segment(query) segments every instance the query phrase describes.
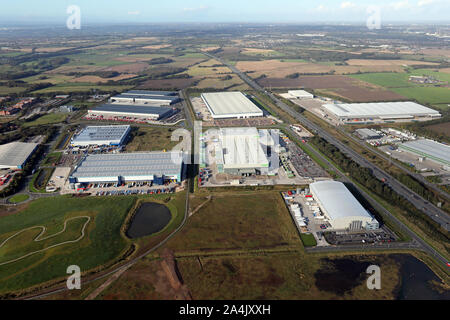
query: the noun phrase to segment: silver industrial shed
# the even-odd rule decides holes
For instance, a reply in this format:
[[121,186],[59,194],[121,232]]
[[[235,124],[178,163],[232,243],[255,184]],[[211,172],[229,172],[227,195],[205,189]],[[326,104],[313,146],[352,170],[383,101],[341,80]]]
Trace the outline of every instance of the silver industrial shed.
[[89,126],[83,129],[77,134],[73,137],[71,141],[71,145],[76,147],[99,146],[107,145],[112,146],[119,146],[123,144],[131,129],[130,125],[111,125],[109,126]]
[[105,104],[88,110],[88,117],[99,117],[112,118],[116,117],[127,118],[133,118],[145,120],[158,120],[165,117],[169,116],[174,113],[174,109],[167,107],[138,106],[132,105],[110,104]]
[[200,96],[210,112],[213,119],[241,118],[262,117],[264,112],[260,109],[241,92],[215,92],[213,93],[204,93]]
[[34,152],[39,144],[35,143],[12,142],[4,145],[0,145],[0,169],[23,169],[26,163],[31,156]]
[[422,139],[421,140],[411,141],[400,144],[399,148],[407,152],[415,154],[419,156],[424,157],[435,162],[446,166],[450,166],[450,146],[432,140]]
[[370,230],[378,229],[379,225],[378,221],[370,215],[346,187],[343,183],[336,181],[321,181],[310,184],[310,189],[313,196],[328,221],[331,225],[333,230],[343,230],[356,231],[365,229]]
[[88,154],[73,171],[69,178],[70,183],[108,183],[145,181],[149,182],[151,181],[157,184],[161,184],[168,180],[173,181],[181,182],[182,178],[184,162],[184,154],[180,152],[148,152],[144,153],[130,153],[108,154]]

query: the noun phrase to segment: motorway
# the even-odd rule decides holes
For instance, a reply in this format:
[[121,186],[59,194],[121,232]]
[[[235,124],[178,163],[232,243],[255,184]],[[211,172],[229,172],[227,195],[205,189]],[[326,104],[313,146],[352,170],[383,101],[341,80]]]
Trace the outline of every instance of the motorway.
[[350,157],[356,162],[362,166],[371,169],[373,173],[378,179],[383,180],[396,192],[404,197],[418,209],[442,226],[445,230],[449,231],[449,227],[450,218],[448,214],[402,184],[397,180],[366,159],[322,128],[294,110],[276,97],[274,94],[265,90],[254,81],[235,67],[222,59],[207,53],[203,53],[211,58],[219,61],[228,67],[250,86],[257,91],[271,98],[275,105],[296,119],[302,124],[318,135],[337,147],[344,153]]

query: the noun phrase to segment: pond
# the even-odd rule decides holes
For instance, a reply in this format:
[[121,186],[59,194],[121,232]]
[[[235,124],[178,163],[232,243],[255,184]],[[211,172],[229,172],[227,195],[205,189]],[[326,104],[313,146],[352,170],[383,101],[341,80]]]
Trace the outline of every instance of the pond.
[[400,280],[393,294],[394,298],[400,300],[450,300],[450,291],[437,288],[432,282],[442,283],[439,277],[424,263],[412,255],[406,254],[391,254],[382,259],[382,256],[369,256],[361,260],[362,257],[351,257],[332,259],[326,258],[322,260],[323,267],[315,273],[316,286],[321,290],[335,293],[339,295],[349,292],[356,287],[366,281],[367,276],[365,272],[368,266],[372,264],[380,264],[384,258],[391,259],[399,265],[399,273]]
[[167,226],[171,219],[171,213],[169,209],[164,205],[157,203],[153,203],[150,202],[146,203],[142,203],[136,212],[126,233],[129,238],[134,239],[154,234],[162,230]]

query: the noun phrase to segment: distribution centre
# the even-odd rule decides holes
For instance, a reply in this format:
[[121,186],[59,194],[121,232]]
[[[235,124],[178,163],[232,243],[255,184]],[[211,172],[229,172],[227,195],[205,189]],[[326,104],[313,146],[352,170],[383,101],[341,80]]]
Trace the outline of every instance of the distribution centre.
[[118,146],[123,145],[132,128],[128,125],[112,125],[110,126],[89,126],[83,129],[71,139],[71,146],[77,147],[100,146]]
[[169,181],[181,182],[183,173],[184,161],[184,154],[181,152],[147,152],[145,153],[129,153],[107,154],[88,154],[74,169],[69,178],[69,183],[115,183],[138,182],[152,182],[159,185]]
[[214,119],[242,118],[263,117],[263,111],[259,108],[241,92],[216,92],[214,93],[204,93],[200,96]]
[[95,118],[117,120],[143,120],[141,121],[150,120],[159,120],[167,117],[171,115],[176,112],[172,108],[166,107],[138,106],[132,105],[110,104],[105,104],[88,110],[87,118]]
[[379,224],[377,220],[371,216],[346,187],[343,183],[336,181],[321,181],[310,184],[310,189],[313,196],[328,221],[331,225],[333,230],[343,230],[356,231],[365,229],[366,230],[374,230],[379,228]]
[[11,143],[0,145],[0,169],[23,169],[29,159],[36,149],[38,145],[37,143],[11,142]]
[[445,166],[450,166],[450,146],[432,140],[424,139],[419,140],[411,141],[399,144],[399,149],[411,153],[415,154]]

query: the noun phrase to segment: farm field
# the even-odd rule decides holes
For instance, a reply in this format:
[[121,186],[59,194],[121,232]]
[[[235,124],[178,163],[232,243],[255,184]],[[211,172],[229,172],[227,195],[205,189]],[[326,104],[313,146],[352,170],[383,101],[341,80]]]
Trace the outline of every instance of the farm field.
[[423,104],[443,104],[450,103],[450,88],[442,87],[416,87],[412,88],[392,88],[390,89],[400,95],[404,96],[410,99],[413,99]]
[[263,78],[258,80],[259,84],[267,88],[297,88],[302,87],[314,90],[318,93],[327,94],[343,98],[350,101],[357,102],[382,101],[396,101],[406,99],[401,95],[376,85],[372,84],[346,76],[332,75],[327,75],[323,76],[301,76],[297,79],[275,78]]

